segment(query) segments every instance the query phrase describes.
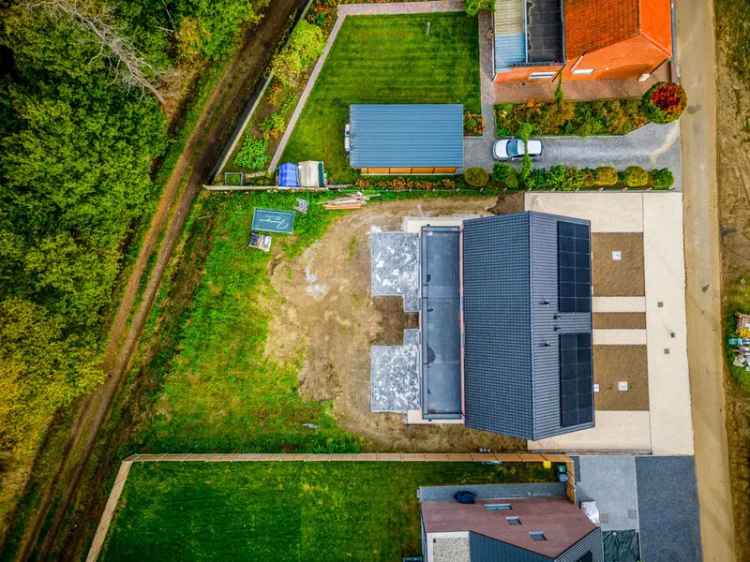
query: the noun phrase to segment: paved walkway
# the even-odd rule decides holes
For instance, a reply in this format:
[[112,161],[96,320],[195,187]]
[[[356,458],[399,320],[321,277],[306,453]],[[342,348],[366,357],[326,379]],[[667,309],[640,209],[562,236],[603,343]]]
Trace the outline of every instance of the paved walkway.
[[482,167],[491,170],[492,166],[490,155],[491,148],[495,138],[495,116],[494,111],[495,97],[493,77],[494,73],[493,64],[493,43],[486,38],[493,33],[493,13],[483,11],[478,15],[479,33],[480,71],[481,108],[484,130],[482,137],[464,137],[465,168],[476,166],[475,162],[482,162],[487,161]]
[[[680,131],[679,122],[666,125],[649,124],[627,135],[621,136],[563,137],[544,137],[544,150],[543,157],[533,163],[535,167],[548,167],[558,164],[566,164],[581,167],[593,167],[605,165],[611,165],[621,169],[631,165],[637,165],[647,168],[669,168],[673,172],[675,179],[675,188],[679,191],[681,183],[681,164]],[[494,164],[491,153],[493,139],[481,137],[482,148],[473,146],[465,150],[465,168],[477,166],[490,171]]]
[[[725,422],[725,386],[721,299],[721,242],[719,234],[719,205],[717,179],[716,124],[716,49],[714,31],[714,3],[707,0],[684,0],[677,3],[678,42],[681,82],[688,95],[689,105],[681,120],[685,168],[685,223],[686,289],[689,361],[692,395],[695,443],[695,459],[700,507],[700,523],[704,561],[734,561],[736,556],[728,444]],[[745,535],[749,530],[745,527],[736,529]],[[747,462],[746,458],[740,460],[741,453],[737,452],[738,462]]]
[[337,7],[337,19],[327,40],[322,53],[315,65],[289,121],[269,166],[269,174],[273,173],[282,158],[284,151],[329,54],[346,17],[351,16],[411,14],[464,11],[464,5],[462,0],[439,0],[435,1],[387,3],[352,4],[344,4]]

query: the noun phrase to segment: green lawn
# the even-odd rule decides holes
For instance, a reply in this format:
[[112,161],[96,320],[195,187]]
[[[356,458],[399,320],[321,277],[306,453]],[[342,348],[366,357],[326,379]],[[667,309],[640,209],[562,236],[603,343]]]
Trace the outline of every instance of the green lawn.
[[101,559],[106,562],[267,560],[274,561],[334,562],[342,560],[397,561],[402,556],[420,552],[417,488],[426,485],[504,482],[553,481],[552,471],[531,463],[488,465],[477,463],[403,463],[393,462],[311,463],[280,462],[276,463],[134,463]]
[[[215,195],[214,204],[196,212],[218,214],[201,282],[194,296],[191,309],[182,322],[176,356],[166,363],[162,388],[156,390],[154,413],[145,423],[134,450],[168,452],[273,451],[346,452],[359,450],[359,441],[337,428],[327,404],[304,401],[297,392],[298,372],[302,358],[287,364],[278,364],[266,358],[263,353],[268,329],[268,310],[262,306],[262,296],[272,291],[268,277],[271,255],[246,247],[254,207],[292,209],[296,200],[295,194],[235,194],[231,196]],[[283,255],[293,257],[322,235],[333,215],[322,208],[316,196],[305,194],[311,203],[308,215],[297,215],[294,236],[275,235],[273,242],[276,249],[283,247]],[[318,430],[304,428],[305,423],[319,426]]]
[[478,33],[477,20],[462,13],[441,13],[424,15],[347,17],[286,148],[283,161],[323,159],[333,181],[347,181],[353,178],[343,148],[343,133],[350,103],[463,103],[467,111],[481,112],[480,99]]

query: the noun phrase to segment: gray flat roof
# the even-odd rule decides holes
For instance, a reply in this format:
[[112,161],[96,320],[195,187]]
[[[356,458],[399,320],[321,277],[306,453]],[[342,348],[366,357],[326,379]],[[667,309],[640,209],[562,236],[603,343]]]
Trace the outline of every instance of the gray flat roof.
[[450,167],[461,168],[463,164],[463,104],[400,104],[384,105],[356,104],[350,106],[350,164],[352,168],[389,167]]
[[419,501],[453,501],[455,493],[459,491],[472,491],[478,499],[517,498],[536,497],[566,497],[566,484],[558,482],[550,483],[522,483],[500,484],[466,485],[452,485],[420,487],[418,491]]
[[456,227],[423,227],[420,240],[421,293],[422,367],[422,414],[426,419],[448,418],[459,418],[461,414],[461,353],[460,260],[460,229]]

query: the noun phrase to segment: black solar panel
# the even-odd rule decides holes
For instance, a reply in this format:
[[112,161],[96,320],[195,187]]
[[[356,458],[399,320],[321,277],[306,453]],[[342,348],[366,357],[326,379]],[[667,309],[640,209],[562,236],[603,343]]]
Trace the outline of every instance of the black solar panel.
[[560,402],[561,426],[568,427],[593,421],[592,339],[590,333],[575,333],[559,335],[560,369]]
[[591,270],[590,247],[590,232],[587,225],[563,221],[559,221],[557,234],[558,244],[558,311],[565,313],[584,313],[591,312]]

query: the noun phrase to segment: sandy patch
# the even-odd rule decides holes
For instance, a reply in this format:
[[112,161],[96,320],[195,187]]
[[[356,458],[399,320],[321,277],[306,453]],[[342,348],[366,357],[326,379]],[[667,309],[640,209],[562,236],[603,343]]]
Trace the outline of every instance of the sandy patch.
[[381,230],[399,230],[405,216],[431,216],[483,213],[497,202],[495,198],[451,199],[403,201],[373,204],[362,210],[344,215],[331,226],[323,238],[292,262],[279,262],[272,274],[272,284],[280,297],[278,308],[281,312],[271,321],[267,353],[271,359],[286,361],[303,351],[305,359],[299,375],[301,395],[310,400],[333,400],[335,416],[344,428],[367,438],[372,449],[383,451],[472,451],[482,447],[501,450],[526,448],[521,440],[466,429],[461,426],[407,426],[399,414],[371,413],[369,409],[370,374],[369,349],[374,343],[395,344],[403,328],[413,326],[416,318],[405,314],[396,299],[373,299],[370,295],[370,269],[369,232]]

